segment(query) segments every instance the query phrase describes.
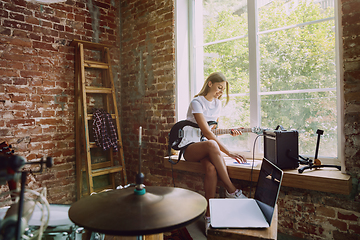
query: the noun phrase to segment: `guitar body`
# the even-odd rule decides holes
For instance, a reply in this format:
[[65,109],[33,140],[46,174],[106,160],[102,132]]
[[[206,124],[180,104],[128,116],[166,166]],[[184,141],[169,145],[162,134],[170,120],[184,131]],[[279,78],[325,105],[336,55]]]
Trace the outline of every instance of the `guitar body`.
[[[204,140],[204,138],[198,125],[197,124],[187,120],[184,120],[177,122],[172,128],[169,134],[169,143],[174,150],[181,150],[185,148],[192,143],[194,143],[199,142]],[[217,124],[216,122],[212,121],[208,122],[209,126]]]

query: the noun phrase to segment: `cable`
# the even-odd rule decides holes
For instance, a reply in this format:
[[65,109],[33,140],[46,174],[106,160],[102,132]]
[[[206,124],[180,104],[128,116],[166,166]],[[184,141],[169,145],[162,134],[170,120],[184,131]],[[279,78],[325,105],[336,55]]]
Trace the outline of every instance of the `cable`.
[[[32,200],[36,202],[36,204],[40,209],[42,213],[41,216],[41,223],[40,228],[31,233],[31,237],[24,234],[22,235],[22,239],[32,239],[30,240],[36,239],[40,240],[42,237],[43,232],[44,232],[48,225],[50,216],[50,207],[48,202],[46,198],[46,188],[41,188],[43,189],[36,189],[37,191],[28,189],[25,189],[25,192],[28,193],[35,195],[37,197],[25,196],[24,195],[25,200]],[[4,192],[0,194],[0,199],[4,197],[5,195],[13,193],[19,193],[19,191],[17,190],[14,190],[10,191]],[[5,202],[2,202],[2,205],[6,205]],[[47,211],[46,217],[45,219],[45,214]]]
[[255,159],[255,148],[257,139],[261,136],[265,136],[262,134],[258,135],[257,135],[254,141],[253,150],[253,161],[251,169],[251,173],[250,184],[250,191],[249,196],[251,199],[252,185],[252,180],[253,170]]

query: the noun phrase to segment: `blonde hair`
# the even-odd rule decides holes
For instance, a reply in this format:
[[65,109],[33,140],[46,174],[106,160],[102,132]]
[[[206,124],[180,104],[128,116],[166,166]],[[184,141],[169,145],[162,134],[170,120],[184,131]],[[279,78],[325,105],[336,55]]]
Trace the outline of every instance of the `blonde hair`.
[[[226,105],[229,101],[229,96],[228,92],[229,88],[229,85],[224,75],[220,72],[213,72],[215,73],[211,73],[205,81],[201,90],[200,91],[195,97],[200,96],[206,96],[208,93],[210,88],[208,85],[209,82],[212,82],[213,84],[219,82],[226,82]],[[218,99],[221,99],[222,95],[220,95]]]

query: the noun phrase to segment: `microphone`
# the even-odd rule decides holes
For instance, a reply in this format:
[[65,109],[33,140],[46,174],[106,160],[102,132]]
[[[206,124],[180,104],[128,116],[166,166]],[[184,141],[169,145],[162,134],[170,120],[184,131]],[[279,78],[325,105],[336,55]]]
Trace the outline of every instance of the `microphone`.
[[[18,214],[19,202],[12,204],[9,209],[8,209],[4,218],[0,223],[0,236],[2,236],[2,239],[15,239],[18,221]],[[21,222],[21,226],[20,233],[24,233],[25,229],[28,227],[28,223],[33,213],[35,206],[35,201],[30,200],[24,202],[24,206],[22,216],[20,220]]]

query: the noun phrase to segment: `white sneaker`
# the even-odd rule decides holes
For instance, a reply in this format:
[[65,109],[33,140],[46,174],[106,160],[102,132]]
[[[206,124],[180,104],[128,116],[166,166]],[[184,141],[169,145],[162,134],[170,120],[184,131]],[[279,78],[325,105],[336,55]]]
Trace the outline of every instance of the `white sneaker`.
[[243,191],[239,189],[238,188],[235,192],[230,194],[230,192],[229,194],[227,190],[225,194],[226,196],[226,198],[230,198],[241,199],[248,198],[241,192]]
[[210,217],[205,217],[207,216],[204,217],[205,223],[205,235],[207,236],[208,231],[210,227],[211,222]]

